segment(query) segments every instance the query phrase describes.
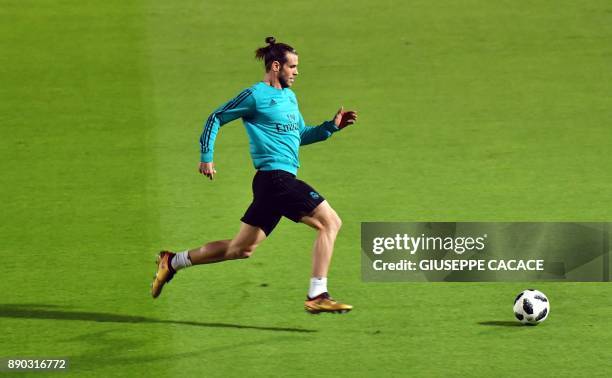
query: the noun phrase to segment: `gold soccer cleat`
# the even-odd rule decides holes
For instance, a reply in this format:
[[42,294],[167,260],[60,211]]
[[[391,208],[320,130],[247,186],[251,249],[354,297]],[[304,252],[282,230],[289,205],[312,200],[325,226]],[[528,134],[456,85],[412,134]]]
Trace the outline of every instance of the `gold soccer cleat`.
[[174,277],[175,272],[170,263],[171,259],[175,254],[171,252],[167,251],[161,251],[157,257],[156,262],[158,266],[157,271],[155,275],[153,283],[151,285],[151,294],[153,298],[157,298],[161,293],[163,286],[170,281]]
[[307,297],[307,299],[305,302],[305,310],[312,314],[318,314],[323,312],[338,313],[346,313],[352,310],[353,306],[351,305],[345,304],[338,302],[331,298],[327,292],[325,292],[312,299]]

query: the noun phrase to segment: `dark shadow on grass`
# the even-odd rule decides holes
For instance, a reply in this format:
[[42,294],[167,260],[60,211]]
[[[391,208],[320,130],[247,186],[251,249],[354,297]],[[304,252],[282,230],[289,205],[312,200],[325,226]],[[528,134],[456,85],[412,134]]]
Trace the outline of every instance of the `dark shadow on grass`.
[[52,319],[57,320],[89,321],[94,322],[127,323],[172,324],[201,327],[218,328],[228,328],[252,330],[309,333],[316,332],[316,330],[282,327],[276,327],[254,326],[226,323],[211,323],[191,321],[175,320],[166,320],[140,316],[93,312],[60,310],[60,306],[53,305],[33,304],[0,304],[0,318]]
[[481,321],[483,322],[478,322],[479,325],[489,326],[510,327],[519,327],[524,326],[523,324],[517,321]]

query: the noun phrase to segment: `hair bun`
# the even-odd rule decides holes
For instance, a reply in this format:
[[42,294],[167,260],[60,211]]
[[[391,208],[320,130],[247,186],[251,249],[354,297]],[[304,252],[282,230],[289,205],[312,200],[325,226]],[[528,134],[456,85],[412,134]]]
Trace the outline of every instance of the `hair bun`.
[[270,45],[272,45],[276,43],[276,41],[274,37],[270,36],[265,39],[266,40],[264,41]]

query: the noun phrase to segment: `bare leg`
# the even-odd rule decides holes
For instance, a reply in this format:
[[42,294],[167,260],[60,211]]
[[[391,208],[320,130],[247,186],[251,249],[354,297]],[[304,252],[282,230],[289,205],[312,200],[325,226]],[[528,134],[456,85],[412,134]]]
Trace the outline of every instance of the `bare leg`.
[[341,226],[341,221],[337,214],[325,200],[317,207],[311,215],[303,217],[300,221],[314,228],[318,231],[317,237],[314,243],[312,257],[312,277],[327,277],[336,238]]
[[249,225],[245,223],[241,223],[240,229],[237,235],[232,240],[222,240],[210,242],[199,248],[193,249],[189,251],[189,257],[193,265],[206,264],[214,263],[229,260],[247,258],[251,255],[256,248],[266,237],[265,233],[260,228]]
[[191,261],[193,265],[205,264],[223,261],[225,260],[224,256],[229,246],[231,239],[223,240],[210,242],[206,244],[201,247],[189,250],[188,254]]

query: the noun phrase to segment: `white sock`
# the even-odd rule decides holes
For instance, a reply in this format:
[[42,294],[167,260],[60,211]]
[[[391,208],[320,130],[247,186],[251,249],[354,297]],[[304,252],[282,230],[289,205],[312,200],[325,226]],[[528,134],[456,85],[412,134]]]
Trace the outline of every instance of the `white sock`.
[[192,266],[192,263],[188,256],[188,251],[186,251],[182,252],[176,253],[171,262],[172,268],[176,271],[177,271],[186,267],[188,267]]
[[308,295],[309,298],[313,298],[323,293],[327,292],[327,277],[313,277],[310,281],[310,286],[309,290]]

